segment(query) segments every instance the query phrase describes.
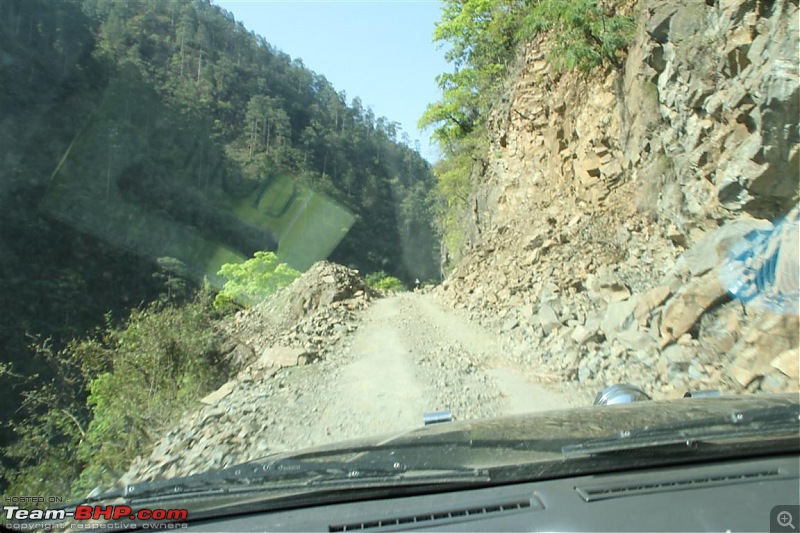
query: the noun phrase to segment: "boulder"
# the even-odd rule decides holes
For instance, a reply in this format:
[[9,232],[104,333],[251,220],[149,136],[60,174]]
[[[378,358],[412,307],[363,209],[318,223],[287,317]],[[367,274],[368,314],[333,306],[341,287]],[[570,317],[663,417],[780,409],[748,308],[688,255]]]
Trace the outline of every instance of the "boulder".
[[214,405],[227,396],[233,392],[236,384],[234,380],[231,380],[222,385],[221,387],[206,396],[200,400],[202,404],[210,405]]
[[624,284],[610,275],[588,275],[585,284],[591,298],[596,301],[613,302],[619,302],[625,300],[630,297],[631,293],[629,288]]
[[265,350],[258,362],[257,366],[263,369],[275,367],[282,368],[296,366],[301,366],[308,363],[313,360],[315,356],[314,352],[303,348],[299,348],[282,346],[274,346]]
[[732,246],[739,242],[750,232],[759,229],[768,229],[773,226],[767,221],[744,219],[729,222],[705,237],[683,254],[677,261],[674,270],[681,274],[696,277],[706,273],[722,264]]
[[800,350],[796,347],[785,351],[773,359],[770,363],[771,366],[781,372],[789,378],[796,384],[800,378]]
[[614,339],[618,333],[628,330],[636,329],[636,322],[634,318],[634,311],[639,302],[638,294],[624,301],[610,303],[607,307],[606,312],[601,324],[601,328],[608,339]]
[[598,325],[588,325],[578,325],[574,327],[569,337],[579,346],[580,346],[597,337]]
[[660,331],[662,339],[662,346],[673,342],[692,329],[702,314],[724,298],[727,294],[726,290],[722,287],[714,271],[698,278],[693,279],[685,286],[671,299],[665,308],[660,326]]

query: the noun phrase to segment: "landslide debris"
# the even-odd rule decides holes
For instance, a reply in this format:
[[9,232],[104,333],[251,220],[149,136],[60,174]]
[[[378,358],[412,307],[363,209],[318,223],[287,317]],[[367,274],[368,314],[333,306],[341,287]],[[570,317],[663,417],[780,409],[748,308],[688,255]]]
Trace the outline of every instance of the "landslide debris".
[[740,0],[719,4],[642,0],[637,4],[638,30],[623,71],[596,72],[588,79],[576,73],[554,74],[545,62],[547,39],[532,43],[524,52],[518,74],[508,81],[508,92],[489,117],[490,147],[485,171],[474,179],[479,185],[463,218],[469,235],[460,260],[439,291],[444,300],[515,341],[517,362],[558,379],[602,386],[627,381],[657,395],[682,393],[687,390],[718,389],[729,392],[798,390],[798,316],[774,314],[732,301],[721,281],[720,267],[731,247],[752,229],[766,227],[796,204],[800,188],[797,38],[797,2],[758,3]]
[[353,331],[355,320],[354,312],[366,307],[374,295],[356,271],[334,263],[323,261],[317,263],[291,284],[252,308],[241,311],[223,325],[222,329],[229,339],[227,348],[233,368],[241,371],[250,365],[271,366],[273,362],[280,363],[294,353],[308,361],[324,357],[332,345],[345,335]]
[[[465,309],[474,320],[503,334],[517,349],[512,355],[520,365],[534,368],[541,376],[564,381],[575,381],[600,387],[620,382],[635,384],[655,396],[681,394],[688,390],[757,391],[790,391],[798,389],[797,358],[798,316],[774,314],[748,307],[730,297],[719,280],[728,249],[751,229],[764,228],[765,222],[753,220],[727,224],[683,253],[672,242],[647,235],[653,228],[642,219],[614,220],[615,235],[600,245],[590,237],[593,221],[573,223],[553,209],[550,216],[560,223],[545,234],[520,234],[508,229],[468,255],[437,291],[442,299],[457,308]],[[609,247],[621,252],[614,263],[597,261]]]
[[287,420],[277,423],[279,411],[304,393],[314,395],[313,389],[292,386],[291,391],[284,390],[287,382],[302,383],[291,376],[296,367],[310,368],[307,376],[311,388],[314,376],[319,375],[318,364],[303,366],[312,363],[324,363],[334,346],[347,339],[358,326],[357,312],[370,305],[373,295],[356,271],[333,263],[323,261],[317,263],[291,284],[252,308],[241,311],[221,325],[220,330],[225,337],[233,378],[203,399],[200,406],[186,413],[182,419],[157,442],[149,457],[138,457],[118,483],[123,486],[133,482],[167,478],[205,471],[263,456],[275,450],[302,446],[306,443],[294,441],[283,445],[274,441],[292,424]]

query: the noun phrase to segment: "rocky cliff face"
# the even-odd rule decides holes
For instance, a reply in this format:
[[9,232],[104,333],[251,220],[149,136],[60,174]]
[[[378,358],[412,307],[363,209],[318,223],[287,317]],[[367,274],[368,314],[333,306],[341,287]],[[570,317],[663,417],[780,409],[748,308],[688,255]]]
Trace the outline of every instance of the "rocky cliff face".
[[[705,3],[686,1],[665,3],[645,2],[642,26],[623,77],[621,146],[625,164],[634,180],[662,180],[657,189],[660,194],[654,206],[658,214],[671,218],[681,230],[709,229],[708,219],[717,221],[739,215],[743,211],[759,217],[774,217],[786,212],[797,197],[800,130],[798,124],[798,2],[717,1]],[[675,191],[665,191],[668,182]]]
[[530,347],[516,356],[521,364],[535,365],[558,378],[606,385],[624,380],[663,393],[712,388],[728,390],[798,390],[798,316],[771,313],[732,301],[720,280],[720,267],[732,246],[753,229],[766,227],[797,203],[800,143],[798,124],[798,2],[759,2],[746,0],[662,2],[643,0],[635,9],[640,27],[623,71],[583,78],[575,74],[553,75],[545,61],[546,40],[531,44],[505,98],[490,117],[491,153],[467,218],[471,232],[467,251],[440,291],[447,300]]

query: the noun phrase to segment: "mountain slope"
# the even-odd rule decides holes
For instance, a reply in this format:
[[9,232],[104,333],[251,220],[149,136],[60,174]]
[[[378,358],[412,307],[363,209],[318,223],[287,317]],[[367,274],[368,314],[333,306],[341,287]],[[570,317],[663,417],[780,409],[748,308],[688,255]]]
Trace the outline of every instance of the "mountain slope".
[[548,369],[565,379],[600,385],[626,380],[649,391],[676,394],[688,389],[761,390],[797,390],[798,315],[773,313],[730,299],[720,270],[730,251],[749,231],[771,227],[769,221],[785,215],[798,198],[798,62],[797,2],[754,3],[745,1],[714,5],[691,2],[663,4],[642,0],[632,10],[638,28],[622,70],[594,69],[588,77],[578,72],[552,73],[547,57],[553,40],[544,34],[523,46],[519,69],[505,81],[507,89],[488,116],[488,152],[485,169],[477,169],[473,177],[477,185],[461,218],[466,235],[463,256],[440,289],[448,301],[531,348],[518,356],[519,364]]
[[[262,250],[276,250],[283,260],[302,270],[328,256],[366,272],[385,271],[406,281],[438,279],[437,242],[428,195],[435,182],[428,163],[402,141],[396,124],[366,108],[357,97],[349,101],[326,80],[251,32],[210,1],[65,0],[61,2],[9,0],[0,3],[0,218],[0,325],[2,404],[13,407],[3,412],[0,445],[18,441],[12,428],[56,407],[31,398],[30,390],[52,383],[65,390],[58,362],[70,340],[98,335],[102,328],[123,323],[132,309],[154,300],[180,304],[206,279],[214,286],[221,264],[240,261]],[[69,394],[85,401],[87,382],[71,382]],[[90,408],[79,404],[78,430],[91,421]],[[15,472],[19,464],[5,456],[3,466]],[[41,437],[42,447],[60,439]]]

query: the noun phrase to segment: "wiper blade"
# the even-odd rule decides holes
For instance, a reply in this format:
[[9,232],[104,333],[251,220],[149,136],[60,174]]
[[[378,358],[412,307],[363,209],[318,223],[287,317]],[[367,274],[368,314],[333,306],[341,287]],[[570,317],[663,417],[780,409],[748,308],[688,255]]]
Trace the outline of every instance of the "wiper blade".
[[275,490],[280,492],[324,486],[354,486],[366,484],[447,483],[462,483],[468,481],[489,481],[489,475],[486,470],[470,468],[458,469],[409,468],[398,462],[356,461],[349,462],[337,461],[310,461],[292,458],[260,463],[247,463],[211,472],[181,478],[133,484],[120,491],[99,496],[96,498],[120,497],[130,500],[173,496],[207,495]]
[[786,405],[740,411],[732,411],[725,416],[708,417],[665,425],[623,430],[607,436],[592,439],[579,443],[562,446],[562,455],[569,457],[683,445],[689,449],[699,443],[756,437],[769,438],[784,435],[797,437],[800,433],[800,404]]

